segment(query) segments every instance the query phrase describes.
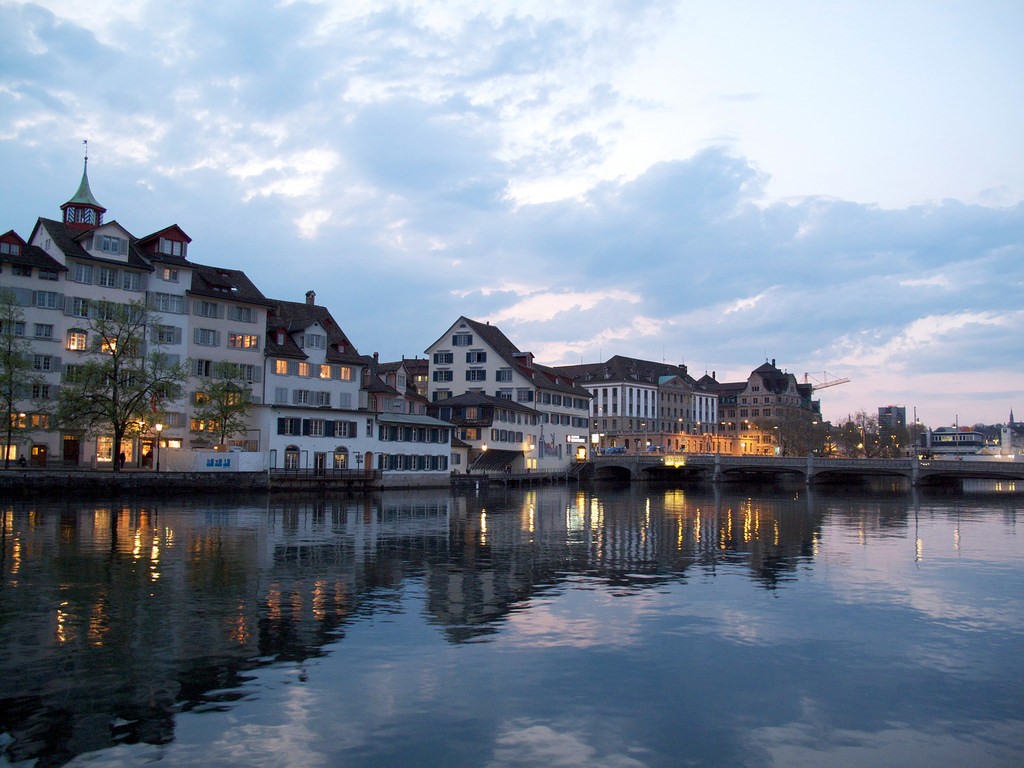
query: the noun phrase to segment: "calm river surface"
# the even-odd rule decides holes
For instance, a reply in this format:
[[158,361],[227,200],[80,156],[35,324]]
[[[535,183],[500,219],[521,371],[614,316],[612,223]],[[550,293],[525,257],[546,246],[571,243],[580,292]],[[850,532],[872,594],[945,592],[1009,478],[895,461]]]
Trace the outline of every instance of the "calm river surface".
[[703,489],[599,485],[465,496],[428,492],[307,500],[272,498],[0,505],[0,765],[396,766],[628,768],[682,766],[1024,766],[1024,544],[1023,495],[842,491]]

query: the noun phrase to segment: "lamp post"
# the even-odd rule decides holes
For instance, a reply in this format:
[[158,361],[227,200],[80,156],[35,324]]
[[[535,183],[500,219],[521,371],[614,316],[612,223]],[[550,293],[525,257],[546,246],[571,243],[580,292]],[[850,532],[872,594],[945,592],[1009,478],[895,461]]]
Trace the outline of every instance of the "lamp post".
[[163,423],[157,423],[153,425],[156,432],[156,459],[155,468],[156,472],[160,472],[160,444],[161,434],[164,427]]

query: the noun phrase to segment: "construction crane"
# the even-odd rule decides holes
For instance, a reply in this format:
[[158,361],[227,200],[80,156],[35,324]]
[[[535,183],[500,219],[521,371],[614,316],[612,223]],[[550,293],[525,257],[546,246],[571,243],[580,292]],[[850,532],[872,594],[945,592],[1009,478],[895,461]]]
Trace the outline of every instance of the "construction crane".
[[843,378],[831,377],[827,371],[813,374],[805,372],[804,377],[804,384],[811,384],[814,391],[847,383],[851,380],[848,378]]

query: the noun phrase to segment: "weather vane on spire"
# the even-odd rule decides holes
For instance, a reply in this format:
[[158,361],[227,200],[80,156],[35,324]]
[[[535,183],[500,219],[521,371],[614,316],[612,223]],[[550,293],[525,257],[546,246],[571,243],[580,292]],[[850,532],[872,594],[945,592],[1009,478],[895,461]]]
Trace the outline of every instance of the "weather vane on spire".
[[82,142],[84,146],[84,150],[85,156],[84,155],[85,163],[87,166],[88,158],[88,140],[84,139]]

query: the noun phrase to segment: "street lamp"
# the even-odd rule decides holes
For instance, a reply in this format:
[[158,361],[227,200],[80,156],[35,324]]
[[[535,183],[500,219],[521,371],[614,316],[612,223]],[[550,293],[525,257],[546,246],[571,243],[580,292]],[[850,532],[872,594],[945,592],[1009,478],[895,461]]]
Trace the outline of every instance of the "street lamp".
[[155,468],[156,472],[160,472],[160,444],[161,434],[164,427],[163,423],[157,423],[153,425],[157,435],[156,440],[156,461]]

